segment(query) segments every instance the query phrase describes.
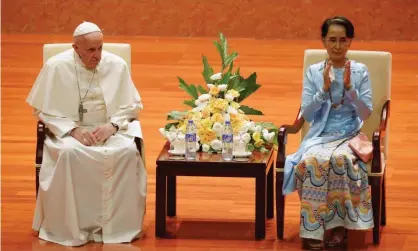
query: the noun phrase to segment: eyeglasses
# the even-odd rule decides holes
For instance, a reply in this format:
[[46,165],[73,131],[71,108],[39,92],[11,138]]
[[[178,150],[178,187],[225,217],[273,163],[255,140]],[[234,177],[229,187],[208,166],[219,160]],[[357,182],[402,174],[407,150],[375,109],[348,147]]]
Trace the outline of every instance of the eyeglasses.
[[338,44],[342,47],[346,47],[351,41],[351,39],[345,38],[339,38],[341,39],[333,38],[329,38],[325,40],[326,42],[327,43],[333,47],[334,47]]

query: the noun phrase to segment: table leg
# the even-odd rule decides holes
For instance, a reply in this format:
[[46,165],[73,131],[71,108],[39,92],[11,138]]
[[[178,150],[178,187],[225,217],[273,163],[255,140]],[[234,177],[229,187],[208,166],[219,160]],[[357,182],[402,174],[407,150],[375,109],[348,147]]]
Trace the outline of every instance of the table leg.
[[167,214],[169,217],[173,217],[176,216],[176,176],[167,176]]
[[155,210],[156,210],[155,217],[155,235],[158,237],[164,237],[166,234],[166,209],[167,191],[166,176],[161,169],[162,168],[157,166],[156,171],[156,203]]
[[255,235],[256,239],[264,239],[265,237],[266,212],[266,176],[264,170],[261,172],[256,177],[256,189],[255,193],[256,199],[255,212],[256,210]]
[[274,180],[273,167],[270,167],[270,169],[267,175],[267,218],[269,219],[274,218]]

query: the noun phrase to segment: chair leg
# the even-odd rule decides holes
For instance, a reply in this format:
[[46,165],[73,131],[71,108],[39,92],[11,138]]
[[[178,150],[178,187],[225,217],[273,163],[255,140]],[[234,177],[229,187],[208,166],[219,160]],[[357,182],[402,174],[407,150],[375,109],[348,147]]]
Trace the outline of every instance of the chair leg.
[[382,226],[386,226],[386,174],[385,172],[383,176],[382,187],[382,209],[381,224]]
[[40,168],[38,167],[36,167],[36,197],[38,196],[39,184],[39,178]]
[[276,196],[276,217],[277,237],[279,239],[283,239],[284,233],[284,222],[285,202],[285,197],[282,192],[283,180],[284,176],[283,173],[276,173],[276,192],[275,190]]
[[380,242],[381,216],[382,210],[381,212],[382,200],[382,177],[371,177],[372,203],[374,221],[373,236],[373,240],[374,244],[379,244]]

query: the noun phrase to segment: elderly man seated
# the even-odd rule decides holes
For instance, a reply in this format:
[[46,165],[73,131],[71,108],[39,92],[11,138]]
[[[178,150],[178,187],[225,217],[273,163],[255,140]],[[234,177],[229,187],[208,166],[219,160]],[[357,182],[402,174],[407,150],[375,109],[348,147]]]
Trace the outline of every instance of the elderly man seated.
[[137,118],[138,111],[142,109],[141,98],[132,81],[126,62],[118,56],[102,50],[103,44],[103,35],[99,27],[92,23],[84,22],[75,29],[74,34],[73,48],[50,58],[43,67],[27,99],[28,104],[33,107],[38,118],[45,123],[53,135],[48,135],[45,140],[43,161],[40,173],[40,185],[32,228],[39,232],[39,238],[67,246],[79,246],[91,241],[107,243],[115,243],[130,242],[141,234],[145,208],[147,175],[142,158],[136,147],[134,137],[142,137],[140,124]]

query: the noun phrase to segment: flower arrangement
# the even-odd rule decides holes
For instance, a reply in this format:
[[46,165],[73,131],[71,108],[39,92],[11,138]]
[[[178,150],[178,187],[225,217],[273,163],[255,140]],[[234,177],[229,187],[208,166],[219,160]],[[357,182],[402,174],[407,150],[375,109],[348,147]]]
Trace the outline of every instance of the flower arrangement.
[[240,69],[234,70],[234,62],[238,55],[236,51],[228,55],[228,47],[227,40],[221,32],[219,41],[213,41],[220,55],[222,64],[220,72],[215,73],[212,67],[210,66],[206,57],[202,55],[203,66],[203,70],[202,74],[207,86],[188,84],[182,78],[178,77],[180,88],[187,92],[192,98],[183,102],[192,109],[186,111],[171,111],[167,118],[170,122],[166,124],[164,128],[159,129],[161,134],[171,142],[176,137],[183,141],[188,120],[192,119],[196,125],[197,131],[197,139],[198,149],[207,152],[220,152],[222,149],[222,132],[224,125],[226,119],[230,120],[234,133],[234,144],[238,139],[237,133],[247,144],[247,150],[251,151],[255,150],[265,152],[267,148],[277,144],[277,127],[271,123],[267,122],[254,122],[247,115],[262,115],[264,114],[260,111],[240,103],[246,99],[261,87],[256,81],[257,76],[254,72],[247,78],[240,76]]

